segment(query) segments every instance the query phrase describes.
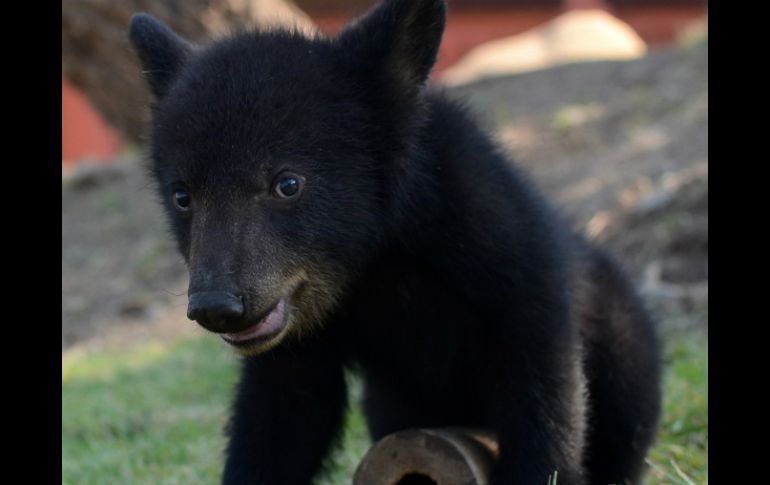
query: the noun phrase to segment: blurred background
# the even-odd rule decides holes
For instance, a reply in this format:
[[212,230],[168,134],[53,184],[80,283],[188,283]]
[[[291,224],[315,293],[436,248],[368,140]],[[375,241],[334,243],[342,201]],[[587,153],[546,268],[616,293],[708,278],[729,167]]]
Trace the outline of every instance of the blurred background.
[[[665,410],[657,444],[649,458],[648,483],[708,483],[708,59],[707,2],[695,0],[449,0],[449,18],[439,58],[430,82],[446,85],[454,95],[463,97],[511,156],[571,218],[576,228],[614,252],[626,265],[659,323],[666,347]],[[190,39],[203,42],[240,27],[281,24],[334,34],[344,23],[372,7],[374,0],[65,0],[62,11],[62,483],[217,483],[224,443],[221,433],[236,372],[236,358],[185,318],[187,274],[171,240],[144,167],[149,95],[126,37],[128,19],[136,11],[150,12]],[[367,448],[369,440],[357,405],[351,407],[341,449],[336,455],[326,484],[349,483],[352,471]],[[361,393],[357,379],[350,375],[352,397]]]

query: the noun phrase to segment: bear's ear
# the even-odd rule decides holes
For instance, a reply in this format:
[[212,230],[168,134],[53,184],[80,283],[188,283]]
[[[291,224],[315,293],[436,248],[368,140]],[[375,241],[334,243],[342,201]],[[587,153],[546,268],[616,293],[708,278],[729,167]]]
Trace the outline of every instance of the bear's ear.
[[193,46],[173,32],[168,26],[151,16],[143,13],[138,13],[132,16],[129,25],[129,38],[142,64],[146,77],[151,88],[156,97],[160,98],[164,96],[175,77],[193,50]]
[[446,9],[445,0],[384,0],[361,18],[344,28],[337,38],[345,54],[354,56],[351,60],[366,68],[383,68],[407,87],[415,88],[425,83],[436,60],[446,19]]

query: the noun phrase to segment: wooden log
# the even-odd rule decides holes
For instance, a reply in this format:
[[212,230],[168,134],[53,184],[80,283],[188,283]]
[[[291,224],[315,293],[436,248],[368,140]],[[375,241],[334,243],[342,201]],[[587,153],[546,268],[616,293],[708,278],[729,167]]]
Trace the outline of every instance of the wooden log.
[[353,485],[487,485],[492,467],[497,457],[498,451],[497,442],[491,434],[484,431],[454,428],[440,429],[412,429],[391,434],[374,444],[363,458],[354,475]]
[[189,40],[206,44],[212,39],[232,31],[259,27],[286,26],[309,32],[316,31],[313,21],[290,0],[68,0],[62,2],[62,73],[72,85],[82,91],[96,110],[129,141],[144,144],[149,116],[148,106],[152,101],[147,85],[141,74],[142,70],[129,43],[127,29],[131,15],[140,11],[148,13],[167,23],[176,32]]

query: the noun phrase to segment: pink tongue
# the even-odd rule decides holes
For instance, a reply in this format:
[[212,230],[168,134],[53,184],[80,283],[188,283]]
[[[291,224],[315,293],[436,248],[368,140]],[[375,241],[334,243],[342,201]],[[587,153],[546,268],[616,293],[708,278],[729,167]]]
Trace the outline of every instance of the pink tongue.
[[252,339],[258,337],[277,333],[283,328],[284,324],[285,300],[281,299],[279,302],[268,315],[256,324],[242,331],[234,333],[222,334],[223,338],[229,341],[236,342],[240,342]]

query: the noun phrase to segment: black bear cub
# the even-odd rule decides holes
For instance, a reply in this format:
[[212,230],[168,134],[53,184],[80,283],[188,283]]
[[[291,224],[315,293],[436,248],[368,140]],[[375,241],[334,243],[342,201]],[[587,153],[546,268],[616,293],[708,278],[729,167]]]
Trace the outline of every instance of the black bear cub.
[[130,36],[154,95],[151,166],[181,252],[190,271],[188,315],[244,356],[242,372],[233,406],[223,477],[224,484],[308,484],[316,477],[340,433],[346,406],[345,368],[358,371],[366,384],[364,408],[373,439],[407,428],[456,426],[485,428],[496,433],[501,450],[491,480],[493,484],[544,485],[558,473],[558,485],[639,483],[660,410],[659,351],[653,326],[628,280],[611,258],[577,237],[477,126],[459,104],[425,83],[437,56],[446,14],[444,0],[386,0],[332,38],[277,29],[236,34],[203,48],[190,44],[149,15],[137,14],[130,23]]

